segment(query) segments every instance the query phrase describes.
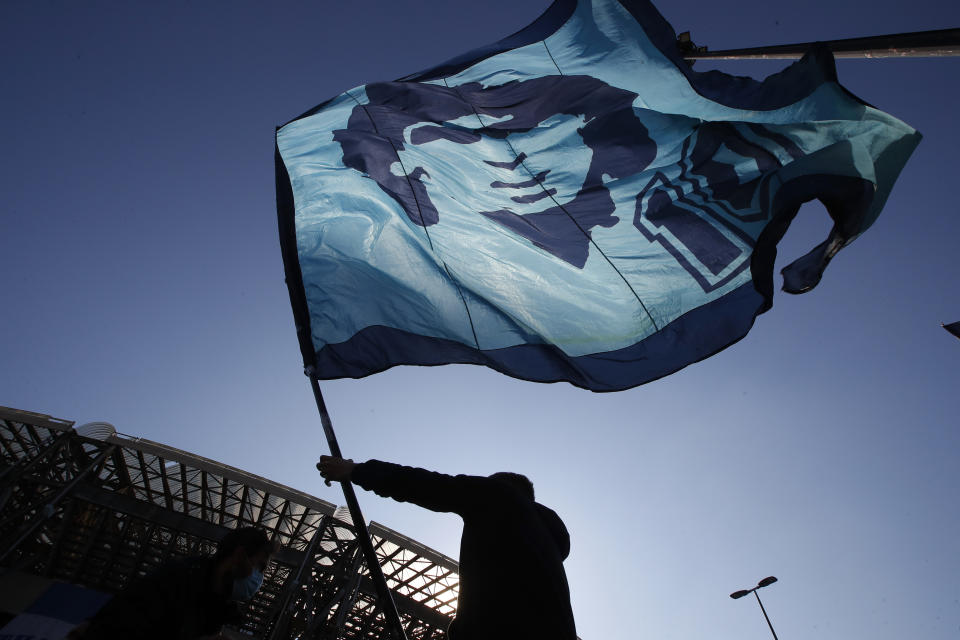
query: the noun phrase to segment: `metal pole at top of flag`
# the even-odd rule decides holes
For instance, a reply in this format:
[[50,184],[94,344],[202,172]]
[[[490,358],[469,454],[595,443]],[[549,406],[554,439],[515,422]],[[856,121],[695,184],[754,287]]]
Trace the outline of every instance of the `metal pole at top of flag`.
[[960,56],[960,28],[945,29],[824,41],[713,51],[708,51],[708,47],[696,46],[691,39],[688,31],[678,35],[678,45],[682,55],[687,61],[712,59],[727,60],[770,59],[796,59],[802,57],[813,45],[826,45],[832,52],[835,58],[887,58]]
[[[345,480],[341,484],[348,508],[356,530],[357,540],[367,565],[370,576],[376,588],[379,602],[385,617],[387,628],[395,640],[407,640],[399,615],[377,557],[352,484]],[[317,380],[308,370],[307,373],[320,415],[323,429],[331,455],[337,457],[343,457]]]

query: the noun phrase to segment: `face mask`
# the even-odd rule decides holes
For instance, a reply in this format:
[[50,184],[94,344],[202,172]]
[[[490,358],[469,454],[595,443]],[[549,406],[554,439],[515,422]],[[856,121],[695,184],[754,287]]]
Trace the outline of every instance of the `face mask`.
[[248,577],[244,578],[239,578],[234,580],[232,594],[233,599],[245,601],[250,600],[262,585],[263,575],[260,570],[254,569]]

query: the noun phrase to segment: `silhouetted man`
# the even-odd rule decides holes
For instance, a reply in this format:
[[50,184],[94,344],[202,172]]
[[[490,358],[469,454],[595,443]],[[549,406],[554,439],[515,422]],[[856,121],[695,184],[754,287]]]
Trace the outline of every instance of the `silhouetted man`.
[[276,546],[262,529],[248,527],[229,532],[221,541],[214,556],[181,558],[165,564],[152,573],[136,581],[113,598],[89,622],[74,630],[69,637],[85,640],[141,640],[146,639],[169,640],[192,640],[219,636],[223,624],[239,622],[240,618],[238,602],[250,600],[262,584],[263,573]]
[[325,479],[337,481],[350,481],[382,496],[413,503],[433,511],[458,513],[464,520],[460,554],[460,588],[457,614],[448,631],[450,640],[575,640],[576,633],[563,561],[570,552],[569,534],[556,512],[534,501],[533,484],[523,475],[512,473],[497,473],[488,477],[461,475],[454,476],[374,460],[356,464],[352,460],[323,456],[318,466]]

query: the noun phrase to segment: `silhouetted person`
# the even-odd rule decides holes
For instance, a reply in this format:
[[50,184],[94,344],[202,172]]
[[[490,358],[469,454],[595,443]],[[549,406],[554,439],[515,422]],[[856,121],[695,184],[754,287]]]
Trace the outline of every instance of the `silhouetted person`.
[[488,477],[461,475],[454,476],[373,460],[361,463],[323,455],[318,466],[325,479],[339,481],[348,480],[379,495],[414,504],[435,511],[457,513],[464,521],[460,555],[460,587],[456,618],[449,627],[449,640],[575,640],[576,633],[563,561],[570,552],[569,534],[556,512],[534,501],[533,484],[523,475],[512,473],[497,473]]
[[250,527],[231,531],[221,540],[214,556],[180,558],[167,563],[148,575],[134,582],[108,602],[91,620],[75,630],[69,637],[85,640],[189,640],[219,636],[223,624],[239,622],[241,617],[238,603],[251,599],[262,584],[263,573],[276,546],[263,530]]

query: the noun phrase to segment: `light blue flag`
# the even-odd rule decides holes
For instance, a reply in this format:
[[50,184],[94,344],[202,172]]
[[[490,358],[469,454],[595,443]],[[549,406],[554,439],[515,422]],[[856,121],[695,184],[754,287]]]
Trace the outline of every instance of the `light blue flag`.
[[898,174],[921,137],[911,127],[855,98],[837,83],[831,53],[817,49],[784,71],[761,82],[716,72],[696,73],[680,58],[674,31],[647,0],[558,0],[533,24],[506,39],[405,79],[356,87],[324,103],[277,130],[278,211],[285,266],[305,364],[316,378],[361,377],[401,364],[476,363],[528,381],[567,381],[595,391],[620,390],[648,382],[713,354],[743,337],[772,300],[775,247],[803,201],[822,200],[835,223],[828,240],[784,270],[785,290],[798,293],[814,287],[831,257],[875,221]]

